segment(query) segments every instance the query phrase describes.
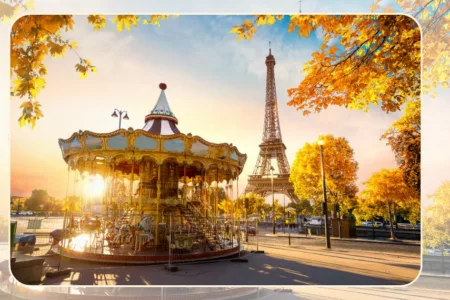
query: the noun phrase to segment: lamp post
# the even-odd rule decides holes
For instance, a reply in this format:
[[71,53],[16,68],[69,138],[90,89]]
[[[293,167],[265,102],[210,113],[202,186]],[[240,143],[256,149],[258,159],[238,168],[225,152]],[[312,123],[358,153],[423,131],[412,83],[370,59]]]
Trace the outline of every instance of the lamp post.
[[326,187],[325,174],[324,167],[324,163],[323,148],[324,142],[322,139],[318,141],[319,149],[320,147],[321,163],[322,176],[323,194],[323,199],[324,197],[323,204],[323,213],[325,216],[325,226],[326,246],[327,248],[331,248],[330,241],[329,231],[328,229],[329,225],[328,214],[327,204]]
[[[127,114],[127,111],[117,110],[119,109],[114,109],[114,111],[112,115],[111,116],[115,118],[119,117],[119,129],[121,129],[121,121],[123,117],[124,120],[129,120],[129,118]],[[126,114],[122,117],[122,114],[124,113]]]
[[283,195],[283,224],[284,222],[283,227],[283,233],[285,233],[285,228],[287,224],[286,223],[286,214],[285,199],[285,195]]
[[275,214],[274,197],[274,177],[273,173],[274,169],[272,165],[270,168],[271,176],[272,194],[272,210],[273,228],[273,234],[275,234]]

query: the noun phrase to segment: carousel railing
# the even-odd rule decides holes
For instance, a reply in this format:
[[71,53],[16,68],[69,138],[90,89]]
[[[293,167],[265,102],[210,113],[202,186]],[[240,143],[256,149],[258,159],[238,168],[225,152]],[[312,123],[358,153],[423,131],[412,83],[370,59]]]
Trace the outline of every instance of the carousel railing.
[[[166,255],[170,252],[174,255],[181,255],[215,251],[229,249],[237,246],[237,234],[230,224],[218,219],[213,223],[207,218],[194,206],[190,206],[190,215],[173,211],[159,215],[153,214],[142,215],[136,212],[127,214],[128,218],[115,220],[111,218],[111,214],[88,216],[78,213],[73,214],[71,220],[66,222],[65,238],[62,244],[65,249],[82,252],[87,252],[108,255]],[[154,224],[156,219],[160,220],[159,225]],[[172,215],[172,223],[168,222]]]

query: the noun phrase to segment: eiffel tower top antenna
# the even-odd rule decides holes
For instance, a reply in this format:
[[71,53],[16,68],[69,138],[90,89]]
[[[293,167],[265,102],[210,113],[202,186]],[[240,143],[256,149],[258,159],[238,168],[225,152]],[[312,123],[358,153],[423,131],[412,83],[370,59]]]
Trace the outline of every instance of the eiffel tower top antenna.
[[271,55],[271,41],[269,41],[269,55]]
[[299,13],[302,13],[302,0],[299,0]]

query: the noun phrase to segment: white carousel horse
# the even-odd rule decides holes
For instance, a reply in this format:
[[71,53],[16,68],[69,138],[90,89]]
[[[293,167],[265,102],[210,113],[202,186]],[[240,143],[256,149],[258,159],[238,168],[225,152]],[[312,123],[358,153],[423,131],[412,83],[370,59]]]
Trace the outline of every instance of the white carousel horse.
[[144,216],[139,223],[139,228],[141,228],[145,232],[149,232],[151,227],[153,224],[153,217],[150,215],[146,215],[148,216]]
[[135,242],[135,251],[140,251],[142,247],[143,246],[147,243],[153,240],[153,235],[150,231],[151,228],[153,224],[153,217],[149,215],[147,215],[142,218],[138,225],[139,230],[140,229],[144,231],[142,232],[137,234]]

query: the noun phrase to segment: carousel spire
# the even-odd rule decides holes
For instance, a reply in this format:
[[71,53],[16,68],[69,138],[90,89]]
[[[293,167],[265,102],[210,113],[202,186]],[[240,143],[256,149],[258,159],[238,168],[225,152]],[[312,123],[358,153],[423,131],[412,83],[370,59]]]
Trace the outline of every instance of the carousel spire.
[[159,87],[161,91],[160,95],[156,104],[150,113],[145,118],[146,123],[143,129],[144,130],[154,134],[163,135],[170,135],[175,134],[180,132],[177,127],[178,121],[174,114],[171,110],[165,94],[165,90],[167,89],[167,85],[164,83],[160,83]]

